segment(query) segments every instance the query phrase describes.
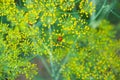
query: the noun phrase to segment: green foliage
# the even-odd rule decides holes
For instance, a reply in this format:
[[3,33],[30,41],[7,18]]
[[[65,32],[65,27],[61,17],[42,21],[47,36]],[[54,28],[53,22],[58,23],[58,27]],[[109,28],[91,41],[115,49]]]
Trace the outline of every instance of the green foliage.
[[88,0],[51,0],[18,0],[20,1],[14,0],[2,0],[0,3],[0,16],[1,20],[0,27],[0,79],[2,80],[6,79],[11,80],[15,80],[20,74],[24,74],[27,79],[32,79],[37,73],[37,68],[36,64],[31,63],[31,61],[34,57],[38,56],[42,57],[43,60],[47,60],[47,62],[44,61],[45,66],[54,80],[98,80],[96,79],[105,80],[113,80],[118,79],[120,72],[120,61],[119,57],[116,52],[116,51],[120,49],[119,45],[120,41],[115,39],[115,31],[113,31],[113,27],[108,21],[104,20],[94,29],[93,26],[89,26],[88,22],[90,19],[92,14],[95,10],[95,5],[92,1]]

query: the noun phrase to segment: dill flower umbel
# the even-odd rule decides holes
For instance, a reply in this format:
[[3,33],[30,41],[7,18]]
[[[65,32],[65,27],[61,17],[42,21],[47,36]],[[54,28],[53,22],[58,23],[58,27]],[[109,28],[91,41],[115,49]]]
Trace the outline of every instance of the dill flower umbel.
[[27,79],[31,80],[35,80],[39,66],[35,64],[34,62],[34,58],[39,57],[42,64],[40,66],[45,67],[52,79],[53,80],[105,80],[103,79],[110,80],[115,80],[117,75],[120,71],[120,60],[118,56],[115,52],[120,47],[116,47],[120,42],[120,41],[115,40],[115,33],[111,24],[105,20],[104,20],[95,28],[89,25],[90,23],[90,19],[92,14],[95,10],[95,6],[92,0],[1,0],[0,3],[0,80],[14,80],[21,75],[25,75]]

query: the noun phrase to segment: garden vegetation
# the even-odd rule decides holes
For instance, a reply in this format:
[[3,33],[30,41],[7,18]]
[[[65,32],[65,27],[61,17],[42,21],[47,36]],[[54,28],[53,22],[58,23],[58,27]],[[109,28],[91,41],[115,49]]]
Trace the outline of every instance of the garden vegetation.
[[35,80],[34,78],[38,73],[37,64],[31,62],[37,55],[44,60],[44,65],[52,79],[53,80],[119,80],[120,74],[120,58],[118,54],[118,50],[120,50],[120,40],[115,38],[116,33],[113,26],[109,21],[105,20],[101,20],[97,26],[94,24],[91,25],[91,18],[96,12],[96,7],[95,3],[91,0],[0,0],[0,80],[15,80],[18,76],[22,74],[26,76],[26,78],[31,80]]

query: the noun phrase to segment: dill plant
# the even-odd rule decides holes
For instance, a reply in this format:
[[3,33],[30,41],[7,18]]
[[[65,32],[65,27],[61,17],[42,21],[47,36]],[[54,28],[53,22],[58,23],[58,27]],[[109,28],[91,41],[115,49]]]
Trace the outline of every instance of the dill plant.
[[38,70],[36,64],[30,62],[34,57],[39,56],[43,60],[45,68],[48,70],[49,74],[52,78],[52,80],[99,80],[97,79],[104,80],[113,80],[117,79],[116,76],[119,76],[120,70],[120,61],[119,56],[115,53],[119,48],[120,41],[115,40],[115,33],[112,26],[108,21],[104,20],[96,27],[93,27],[93,24],[91,25],[88,20],[89,20],[94,16],[95,8],[94,0],[18,0],[20,1],[14,0],[0,0],[0,16],[1,20],[0,27],[0,79],[2,80],[6,79],[10,80],[14,80],[21,74],[25,75],[27,79],[32,79],[36,75]]

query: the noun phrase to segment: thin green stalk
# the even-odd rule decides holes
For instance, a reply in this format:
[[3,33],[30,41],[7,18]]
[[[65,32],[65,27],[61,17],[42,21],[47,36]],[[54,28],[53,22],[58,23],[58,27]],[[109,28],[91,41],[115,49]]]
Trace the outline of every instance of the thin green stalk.
[[[45,61],[45,59],[44,58],[39,56],[40,55],[37,55],[41,60],[44,66],[47,70],[50,76],[51,76],[51,72],[49,68],[49,67]],[[49,52],[50,52],[50,51],[46,45],[42,42],[41,42],[45,49]],[[34,38],[34,42],[37,42],[35,39]],[[33,56],[32,60],[34,58]],[[36,44],[37,44],[38,43],[36,43]],[[39,45],[40,45],[40,44],[39,43]],[[40,47],[39,48],[40,50]],[[36,57],[36,56],[35,55],[35,57]]]
[[101,8],[96,15],[93,20],[94,20],[100,15],[104,8],[107,1],[108,0],[105,0]]
[[[62,64],[60,65],[62,66],[66,64],[69,59],[70,55],[72,51],[73,48],[74,50],[75,46],[75,45],[79,37],[77,37],[74,42],[72,46],[72,49],[71,48],[64,60]],[[62,67],[59,68],[61,69],[59,69],[57,74],[56,75],[55,80],[58,80],[62,69]]]
[[[49,54],[50,58],[51,72],[49,69],[49,71],[51,75],[53,79],[54,77],[54,70],[52,58],[53,58],[52,53],[46,45],[42,43],[44,48],[46,49]],[[52,75],[51,73],[52,71]]]
[[117,17],[120,18],[120,15],[115,12],[112,10],[111,9],[111,13]]
[[50,58],[50,62],[52,73],[52,78],[54,79],[55,76],[54,65],[52,58],[53,59],[52,51],[53,53],[52,44],[52,30],[50,24],[48,28],[49,28],[49,30],[50,42],[50,50],[49,54]]
[[42,62],[44,66],[47,70],[51,77],[51,72],[48,65],[47,64],[44,58],[39,56],[39,57]]

